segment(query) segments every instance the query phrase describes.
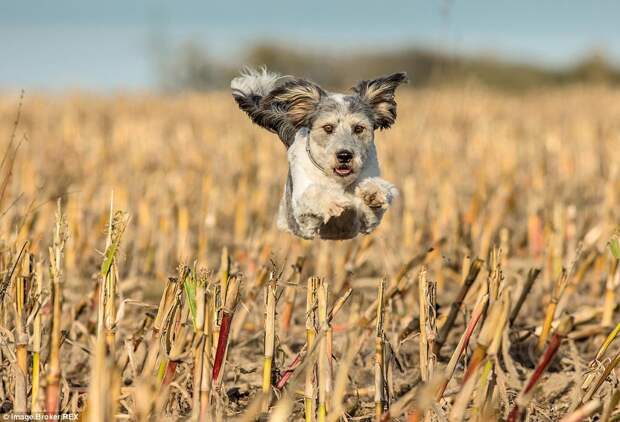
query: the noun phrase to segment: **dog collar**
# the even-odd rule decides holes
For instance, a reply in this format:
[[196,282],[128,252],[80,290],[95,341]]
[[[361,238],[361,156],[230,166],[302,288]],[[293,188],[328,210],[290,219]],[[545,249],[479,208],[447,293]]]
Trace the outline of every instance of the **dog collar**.
[[322,172],[326,175],[329,175],[321,165],[316,161],[311,152],[310,145],[310,137],[306,136],[305,148],[308,156],[313,165]]

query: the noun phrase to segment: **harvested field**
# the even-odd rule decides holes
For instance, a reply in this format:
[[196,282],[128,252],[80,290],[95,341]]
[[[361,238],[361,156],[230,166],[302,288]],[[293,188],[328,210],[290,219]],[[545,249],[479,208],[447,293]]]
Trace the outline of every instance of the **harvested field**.
[[620,181],[620,91],[594,87],[564,88],[511,96],[471,86],[465,89],[404,90],[398,94],[398,119],[393,129],[375,134],[384,177],[397,185],[401,194],[375,233],[346,242],[302,241],[275,229],[275,217],[286,174],[285,150],[276,137],[250,124],[227,93],[165,97],[132,95],[103,97],[80,94],[61,96],[25,95],[20,108],[18,96],[0,97],[0,138],[4,154],[0,174],[0,413],[79,412],[84,420],[389,420],[410,421],[481,420],[620,420],[617,365],[620,361],[619,265]]

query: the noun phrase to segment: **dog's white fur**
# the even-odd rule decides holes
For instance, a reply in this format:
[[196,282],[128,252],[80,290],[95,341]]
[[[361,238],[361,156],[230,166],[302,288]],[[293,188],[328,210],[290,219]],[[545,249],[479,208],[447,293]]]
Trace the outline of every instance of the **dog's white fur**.
[[[374,146],[364,167],[357,179],[352,185],[344,186],[325,174],[312,163],[305,149],[306,139],[309,135],[307,129],[301,129],[297,134],[295,140],[287,152],[292,189],[286,184],[280,205],[277,222],[278,228],[306,238],[313,238],[318,234],[321,238],[336,239],[355,237],[359,233],[369,233],[377,227],[384,213],[398,194],[397,189],[390,183],[380,178],[380,170]],[[290,218],[291,214],[298,224],[297,230],[291,225]],[[355,212],[345,213],[348,209]],[[286,200],[290,195],[290,201]]]
[[[235,98],[243,110],[247,112],[254,121],[262,126],[279,134],[288,148],[289,174],[279,209],[277,223],[279,228],[309,240],[317,236],[324,239],[350,239],[361,233],[368,234],[376,228],[398,192],[394,186],[380,177],[380,170],[373,137],[362,152],[365,157],[354,177],[338,177],[317,167],[316,160],[312,161],[306,147],[311,135],[309,127],[303,126],[292,129],[286,126],[286,104],[268,107],[261,104],[262,98],[269,96],[291,79],[262,70],[246,69],[241,76],[234,79],[231,84]],[[345,96],[341,94],[324,93],[336,107],[348,107]],[[307,90],[314,88],[305,84],[301,87]],[[392,88],[392,96],[387,98],[394,104]],[[351,141],[346,137],[344,144]],[[395,119],[395,109],[392,111]]]
[[246,95],[258,95],[262,97],[265,96],[275,88],[280,83],[281,83],[288,78],[275,73],[269,72],[264,67],[259,69],[245,68],[242,70],[240,76],[235,78],[231,82],[231,89],[240,91]]

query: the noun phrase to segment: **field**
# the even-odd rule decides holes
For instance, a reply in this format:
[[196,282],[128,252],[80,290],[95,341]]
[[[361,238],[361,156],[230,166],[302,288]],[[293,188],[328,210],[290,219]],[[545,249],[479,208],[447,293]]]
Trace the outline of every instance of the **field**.
[[135,95],[104,97],[81,94],[57,96],[25,95],[20,108],[17,95],[0,97],[0,136],[4,153],[0,175],[0,413],[80,412],[83,420],[379,420],[522,420],[535,421],[620,420],[616,406],[620,397],[615,367],[620,361],[618,293],[620,278],[617,225],[620,221],[620,91],[597,87],[572,87],[509,96],[470,86],[462,89],[404,90],[398,94],[399,116],[393,129],[375,135],[384,176],[402,192],[375,234],[346,242],[300,241],[275,229],[275,214],[286,176],[285,150],[275,136],[250,124],[227,93],[163,97]]

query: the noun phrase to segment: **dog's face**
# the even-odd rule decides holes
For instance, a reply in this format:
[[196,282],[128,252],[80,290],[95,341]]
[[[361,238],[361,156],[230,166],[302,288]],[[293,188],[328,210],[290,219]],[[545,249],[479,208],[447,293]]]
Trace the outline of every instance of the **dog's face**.
[[345,185],[352,183],[363,169],[369,154],[374,146],[374,125],[372,113],[372,109],[356,95],[347,96],[336,94],[330,94],[321,99],[314,112],[310,122],[309,133],[310,154],[323,170],[326,175]]
[[[352,89],[353,93],[349,95],[329,93],[316,84],[303,79],[283,78],[281,84],[275,76],[265,72],[261,73],[250,73],[233,81],[233,95],[241,108],[246,111],[254,122],[278,134],[284,143],[289,146],[294,142],[296,134],[302,129],[308,129],[310,154],[317,165],[321,167],[324,173],[340,183],[347,185],[353,182],[363,169],[374,148],[374,130],[390,128],[396,118],[396,105],[394,94],[397,87],[407,80],[406,73],[398,73],[368,81],[361,81]],[[262,86],[260,80],[266,81]],[[271,84],[267,89],[266,83]]]

